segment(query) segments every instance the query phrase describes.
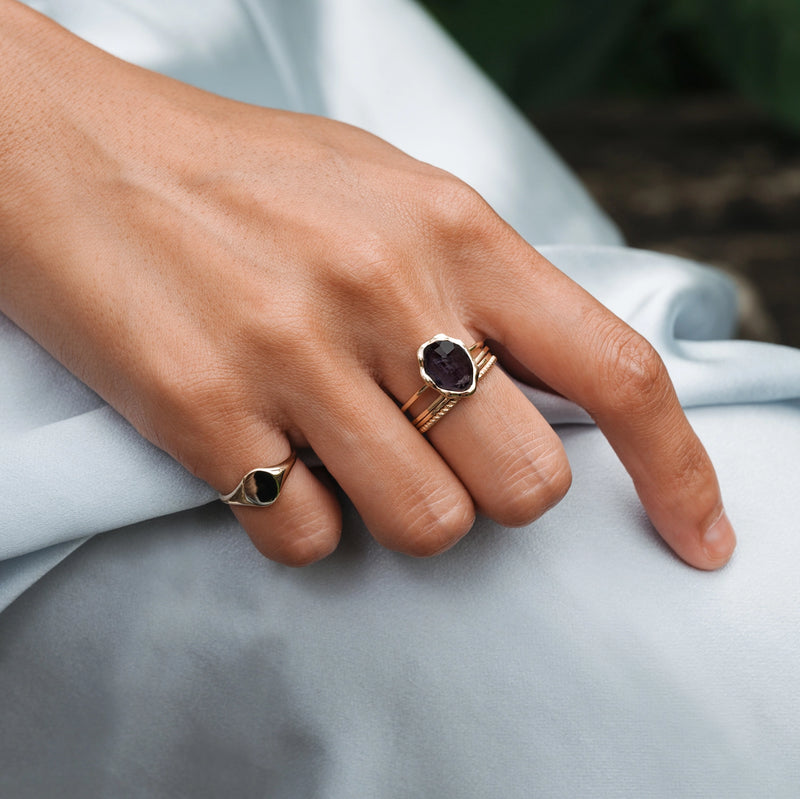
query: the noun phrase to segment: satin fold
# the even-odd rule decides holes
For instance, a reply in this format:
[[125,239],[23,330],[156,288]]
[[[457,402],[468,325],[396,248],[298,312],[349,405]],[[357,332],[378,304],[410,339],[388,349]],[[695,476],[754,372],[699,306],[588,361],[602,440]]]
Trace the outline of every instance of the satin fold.
[[[28,337],[5,320],[0,340],[4,362],[24,365],[0,391],[0,414],[5,420],[0,467],[0,505],[3,509],[0,558],[13,558],[48,547],[205,504],[216,499],[216,493],[138,435],[127,422],[58,365]],[[662,355],[684,407],[784,401],[800,397],[800,351],[761,343],[718,339],[731,333],[736,323],[736,292],[721,273],[679,258],[606,245],[590,246],[555,245],[539,247],[542,253],[650,340]],[[520,386],[551,423],[591,423],[586,413],[570,402],[526,386]]]

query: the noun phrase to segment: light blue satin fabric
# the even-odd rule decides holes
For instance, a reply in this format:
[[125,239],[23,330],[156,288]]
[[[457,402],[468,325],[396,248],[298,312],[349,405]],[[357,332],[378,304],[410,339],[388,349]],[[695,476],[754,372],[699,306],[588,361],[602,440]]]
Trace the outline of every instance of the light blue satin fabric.
[[528,529],[510,531],[484,519],[454,550],[429,561],[412,560],[376,546],[347,502],[343,545],[326,561],[298,572],[263,560],[210,490],[153,447],[8,321],[0,325],[0,605],[0,795],[4,797],[382,797],[794,797],[800,784],[800,617],[797,458],[800,451],[800,351],[728,339],[736,322],[736,293],[721,274],[681,259],[624,249],[615,230],[541,140],[414,5],[404,0],[210,0],[202,4],[164,0],[72,0],[30,3],[97,44],[130,60],[242,100],[320,113],[358,124],[465,179],[547,256],[650,339],[662,353],[691,420],[713,456],[740,544],[733,561],[718,574],[697,573],[677,560],[655,535],[610,447],[578,407],[522,387],[559,430],[573,467],[574,485],[565,501]]

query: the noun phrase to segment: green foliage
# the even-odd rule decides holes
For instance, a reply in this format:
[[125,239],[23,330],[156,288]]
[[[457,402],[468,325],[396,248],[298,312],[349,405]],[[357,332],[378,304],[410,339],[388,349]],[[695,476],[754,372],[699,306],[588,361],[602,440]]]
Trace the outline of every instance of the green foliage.
[[800,2],[795,0],[691,0],[671,0],[673,22],[693,36],[698,47],[704,47],[728,85],[764,106],[795,127],[800,127]]
[[548,96],[557,99],[581,89],[587,79],[608,56],[629,23],[631,15],[643,0],[619,0],[613,14],[606,13],[606,4],[595,0],[454,0],[430,0],[429,7],[492,77],[517,97],[533,92],[546,103]]
[[656,95],[713,88],[736,91],[763,105],[781,119],[800,129],[800,0],[427,0],[428,7],[494,79],[522,105],[539,108],[590,94],[614,92]]

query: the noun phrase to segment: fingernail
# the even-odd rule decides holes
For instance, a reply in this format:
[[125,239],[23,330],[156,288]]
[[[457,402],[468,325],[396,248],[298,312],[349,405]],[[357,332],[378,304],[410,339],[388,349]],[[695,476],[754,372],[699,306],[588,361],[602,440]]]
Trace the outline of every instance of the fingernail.
[[732,526],[724,510],[720,516],[708,529],[703,536],[702,543],[705,551],[709,558],[717,561],[729,558],[736,545],[736,537]]

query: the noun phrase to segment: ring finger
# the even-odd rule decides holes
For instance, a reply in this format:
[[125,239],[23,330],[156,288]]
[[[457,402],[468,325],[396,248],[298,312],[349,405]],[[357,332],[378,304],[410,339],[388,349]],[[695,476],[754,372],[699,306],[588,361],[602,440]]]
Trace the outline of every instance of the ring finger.
[[[480,512],[507,526],[519,526],[529,523],[557,503],[568,490],[571,480],[569,464],[561,442],[551,427],[499,367],[495,365],[479,380],[474,394],[463,398],[425,434],[466,488]],[[402,402],[412,396],[423,382],[413,368],[398,370],[395,365],[394,373],[384,366],[384,374],[394,374],[385,387]],[[460,326],[451,323],[446,330],[438,330],[468,343],[477,338]],[[412,406],[412,415],[419,406],[423,408],[436,397],[436,391],[430,390]],[[409,349],[409,366],[414,365],[414,344]]]

